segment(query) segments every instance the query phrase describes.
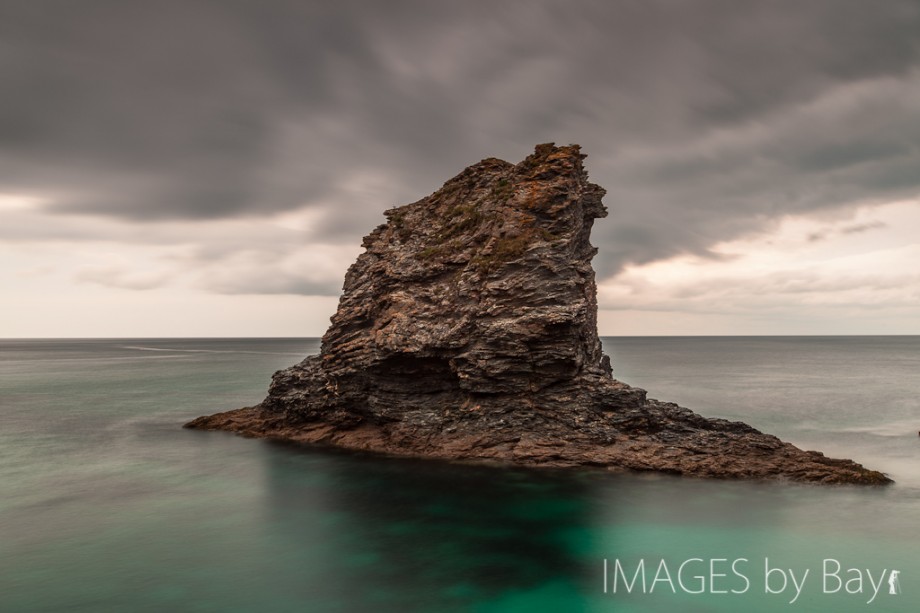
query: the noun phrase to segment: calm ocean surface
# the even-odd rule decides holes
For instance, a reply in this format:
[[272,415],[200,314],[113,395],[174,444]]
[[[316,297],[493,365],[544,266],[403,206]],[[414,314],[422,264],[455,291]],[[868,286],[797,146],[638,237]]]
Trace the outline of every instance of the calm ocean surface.
[[[224,434],[182,430],[180,425],[198,415],[257,403],[264,396],[272,372],[319,350],[316,339],[0,340],[0,611],[497,612],[674,611],[917,611],[920,608],[920,337],[605,338],[616,377],[709,416],[743,420],[806,448],[848,458],[888,473],[898,482],[888,489],[703,481],[658,476],[617,476],[591,472],[544,472],[393,459],[307,449]],[[652,593],[604,593],[604,559],[612,579],[615,559],[630,573],[644,558],[650,588],[662,558],[672,582],[660,575]],[[793,571],[802,592],[766,593],[764,565]],[[842,564],[838,583],[821,573],[829,558]],[[889,594],[888,573],[898,569],[900,594]],[[866,570],[885,580],[872,604],[874,591]],[[770,587],[776,592],[784,579],[773,572]],[[848,568],[862,568],[862,586]],[[691,560],[678,583],[678,565]]]

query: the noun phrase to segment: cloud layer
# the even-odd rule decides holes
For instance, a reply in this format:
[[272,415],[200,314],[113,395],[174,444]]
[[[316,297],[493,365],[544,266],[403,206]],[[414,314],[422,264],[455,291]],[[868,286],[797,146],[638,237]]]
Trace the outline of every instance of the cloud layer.
[[[0,195],[28,205],[0,207],[0,241],[15,243],[148,244],[158,259],[147,272],[102,263],[74,273],[80,283],[146,288],[173,283],[180,272],[189,285],[208,292],[332,295],[349,260],[337,261],[382,219],[382,210],[424,196],[467,165],[490,155],[518,162],[539,142],[582,143],[593,180],[607,188],[611,218],[596,224],[597,269],[608,280],[629,268],[685,255],[720,260],[718,244],[775,230],[789,215],[845,220],[859,208],[918,196],[920,184],[920,4],[913,0],[697,1],[504,0],[500,2],[229,0],[81,0],[15,0],[0,4],[0,83]],[[304,262],[323,261],[320,273]]]

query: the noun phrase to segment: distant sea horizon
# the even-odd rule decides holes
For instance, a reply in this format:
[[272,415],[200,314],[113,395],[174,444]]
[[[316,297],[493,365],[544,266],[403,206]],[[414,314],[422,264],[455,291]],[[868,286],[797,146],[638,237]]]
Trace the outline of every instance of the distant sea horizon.
[[[69,337],[36,337],[32,336],[14,337],[0,337],[0,341],[11,340],[141,340],[145,339],[158,340],[198,340],[221,339],[244,340],[268,340],[321,339],[323,335],[289,336],[257,336],[113,336],[83,337],[79,336]],[[599,334],[599,338],[787,338],[800,337],[811,338],[834,337],[918,337],[920,334],[719,334],[697,335],[615,335]]]

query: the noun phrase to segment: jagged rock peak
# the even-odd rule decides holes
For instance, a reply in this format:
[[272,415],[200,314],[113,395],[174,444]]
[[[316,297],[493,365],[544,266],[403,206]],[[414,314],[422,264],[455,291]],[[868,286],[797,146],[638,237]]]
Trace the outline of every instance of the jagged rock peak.
[[596,289],[590,261],[596,251],[588,242],[593,219],[607,215],[601,201],[605,190],[588,182],[578,145],[558,147],[545,143],[517,166],[491,157],[468,168],[425,199],[387,211],[388,222],[374,230],[364,241],[365,251],[347,273],[339,308],[322,342],[323,367],[332,378],[377,368],[389,380],[402,375],[415,376],[415,370],[437,370],[466,392],[490,393],[535,391],[586,370],[609,373],[596,332]]

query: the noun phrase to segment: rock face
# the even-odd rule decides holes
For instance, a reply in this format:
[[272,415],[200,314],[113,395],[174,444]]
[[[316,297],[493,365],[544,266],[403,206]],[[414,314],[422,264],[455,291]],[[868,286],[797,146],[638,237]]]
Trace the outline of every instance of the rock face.
[[595,277],[590,261],[596,252],[588,240],[594,219],[606,216],[602,188],[588,181],[578,146],[558,147],[546,143],[516,166],[491,157],[468,168],[425,199],[386,211],[387,221],[364,239],[365,251],[349,269],[337,312],[323,338],[321,353],[274,375],[267,398],[258,406],[195,419],[187,427],[236,431],[243,434],[404,455],[549,466],[589,466],[725,478],[780,478],[812,482],[882,484],[891,480],[856,463],[802,450],[742,423],[702,417],[675,404],[646,399],[646,392],[615,380],[597,334]]

